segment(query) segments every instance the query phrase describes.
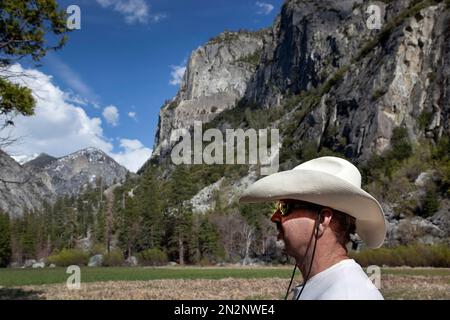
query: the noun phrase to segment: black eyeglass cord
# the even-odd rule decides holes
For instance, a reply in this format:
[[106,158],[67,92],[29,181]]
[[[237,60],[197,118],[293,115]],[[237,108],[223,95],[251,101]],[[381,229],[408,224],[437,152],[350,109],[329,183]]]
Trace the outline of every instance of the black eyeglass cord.
[[[298,301],[305,287],[310,275],[311,270],[315,255],[317,242],[318,238],[320,222],[320,214],[319,212],[318,217],[316,223],[315,230],[316,235],[313,248],[312,256],[307,276],[304,281],[302,287],[299,294],[296,298]],[[296,264],[293,271],[287,291],[284,300],[287,300],[293,280],[296,272],[297,266],[297,264]],[[312,238],[314,235],[314,230],[309,241],[308,247],[304,256],[302,265],[304,265],[306,258],[307,253],[308,253]]]
[[297,267],[297,264],[296,264],[293,270],[293,271],[290,281],[286,294],[284,300],[287,300],[290,290],[296,271]]

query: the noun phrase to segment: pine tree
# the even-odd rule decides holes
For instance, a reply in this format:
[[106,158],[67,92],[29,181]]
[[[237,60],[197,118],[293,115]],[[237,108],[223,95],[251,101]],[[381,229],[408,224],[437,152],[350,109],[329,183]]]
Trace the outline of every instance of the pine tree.
[[77,197],[75,204],[76,202],[77,221],[79,233],[80,238],[81,237],[85,237],[87,234],[88,227],[87,222],[87,213],[88,211],[84,201],[84,197],[83,194],[82,194]]
[[187,245],[191,240],[192,220],[193,214],[192,216],[192,211],[191,207],[187,206],[183,206],[177,208],[175,212],[174,219],[174,235],[178,248],[179,263],[182,265],[185,263],[185,257],[188,252],[189,248]]
[[52,223],[51,232],[50,236],[52,244],[52,250],[59,250],[63,249],[66,245],[65,233],[66,217],[66,206],[64,198],[59,198],[53,206],[51,215],[51,219]]
[[45,255],[48,256],[52,253],[53,249],[53,244],[52,239],[54,239],[55,230],[55,226],[53,216],[53,210],[52,206],[48,203],[44,201],[43,206],[42,217],[43,223],[45,242]]
[[76,209],[72,207],[67,207],[66,210],[67,215],[65,227],[65,237],[66,241],[65,246],[67,248],[75,248],[77,243],[78,237],[78,231],[77,214]]
[[184,166],[177,166],[172,175],[168,188],[168,193],[166,199],[166,206],[168,213],[168,220],[173,226],[169,240],[169,245],[177,248],[179,262],[181,265],[185,263],[185,257],[189,250],[188,244],[191,242],[190,239],[192,227],[192,209],[188,201],[194,189],[194,185],[188,169]]
[[202,258],[209,260],[213,260],[219,253],[219,234],[216,227],[209,221],[207,217],[202,219],[200,224],[198,238],[198,243]]
[[5,213],[0,212],[0,267],[5,267],[9,265],[12,254],[11,243],[11,233],[9,215]]
[[126,195],[127,191],[123,191],[121,197],[122,195],[121,203],[118,210],[118,234],[119,244],[126,252],[128,258],[133,255],[135,250],[138,250],[138,238],[141,232],[141,218],[138,212],[137,207],[136,199],[134,196]]
[[107,252],[110,253],[113,238],[114,228],[114,208],[115,196],[114,191],[108,190],[108,192],[105,196],[106,208],[105,213],[106,211],[105,220],[105,230],[106,244]]
[[196,264],[200,262],[202,256],[201,253],[201,246],[200,242],[201,230],[200,231],[201,223],[201,217],[198,215],[192,215],[192,222],[190,240],[189,246],[190,250],[190,258],[191,262]]
[[106,210],[105,206],[101,203],[100,202],[100,206],[97,210],[96,214],[95,233],[95,238],[98,243],[101,243],[106,245]]
[[29,211],[25,211],[23,215],[22,234],[21,238],[22,254],[22,259],[36,259],[37,243],[35,225],[33,215],[33,213]]
[[148,170],[143,176],[138,188],[135,191],[135,201],[136,209],[142,223],[139,238],[139,244],[140,250],[144,250],[148,248],[159,247],[161,243],[164,232],[163,221],[163,214],[161,198],[161,192],[152,170]]

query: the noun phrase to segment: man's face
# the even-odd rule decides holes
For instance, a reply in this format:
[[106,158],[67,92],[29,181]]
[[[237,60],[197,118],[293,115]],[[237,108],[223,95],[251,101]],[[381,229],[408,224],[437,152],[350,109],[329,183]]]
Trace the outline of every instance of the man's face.
[[308,245],[311,238],[311,235],[314,229],[315,223],[314,215],[306,208],[297,208],[299,209],[294,209],[286,215],[282,215],[280,209],[277,209],[270,220],[275,223],[279,232],[277,240],[282,240],[284,243],[285,250],[287,254],[296,258],[303,258],[307,250]]

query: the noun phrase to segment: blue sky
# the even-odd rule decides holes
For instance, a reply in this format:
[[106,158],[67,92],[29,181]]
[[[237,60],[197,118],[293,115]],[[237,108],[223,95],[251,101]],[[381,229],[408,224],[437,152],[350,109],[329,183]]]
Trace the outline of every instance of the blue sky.
[[[61,9],[76,3],[81,9],[81,29],[70,32],[68,44],[61,50],[51,54],[43,60],[43,66],[37,70],[51,77],[52,84],[71,96],[71,104],[83,109],[90,119],[96,118],[101,119],[102,136],[109,144],[110,153],[125,153],[122,139],[138,142],[147,148],[152,148],[158,119],[159,110],[165,100],[174,97],[179,87],[170,83],[174,80],[171,72],[184,64],[193,50],[224,30],[237,30],[241,28],[252,30],[257,30],[271,25],[280,9],[283,0],[255,1],[251,0],[78,0],[58,0]],[[51,150],[40,150],[55,154],[55,147]],[[71,151],[67,148],[61,148],[61,153]],[[24,153],[23,149],[14,153]]]

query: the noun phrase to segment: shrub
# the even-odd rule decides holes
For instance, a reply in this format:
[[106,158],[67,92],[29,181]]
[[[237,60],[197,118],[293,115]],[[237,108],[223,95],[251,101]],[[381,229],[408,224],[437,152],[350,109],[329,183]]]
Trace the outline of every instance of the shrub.
[[48,263],[57,265],[58,266],[64,267],[72,265],[76,265],[80,266],[87,265],[89,258],[88,254],[78,249],[63,249],[61,252],[53,254],[47,258]]
[[304,94],[304,92],[301,93],[303,94],[289,96],[289,97],[284,100],[283,109],[289,111],[293,109],[298,106],[302,99]]
[[378,89],[380,90],[375,91],[372,96],[372,100],[375,101],[379,100],[380,98],[386,94],[386,90],[382,89]]
[[402,127],[398,127],[393,130],[393,134],[391,140],[392,147],[390,153],[390,158],[394,159],[399,161],[404,160],[412,156],[413,152],[412,146],[408,134],[407,129]]
[[246,56],[240,58],[235,62],[242,62],[250,64],[256,66],[260,63],[262,52],[261,50],[256,50],[256,51]]
[[438,211],[440,207],[440,203],[438,195],[435,188],[433,187],[429,187],[425,194],[423,201],[422,209],[420,213],[421,216],[426,217],[432,216],[432,215]]
[[[408,197],[404,198],[402,197],[397,201],[397,205],[394,209],[394,212],[398,218],[399,216],[400,218],[401,214],[402,214],[406,216],[412,216],[416,214],[419,206],[419,201],[415,198],[417,197]],[[393,193],[398,195],[398,191]],[[392,196],[388,198],[393,198],[394,195],[390,195]]]
[[[342,67],[341,67],[334,73],[332,77],[327,80],[324,84],[319,87],[318,92],[318,96],[321,97],[325,94],[329,92],[334,86],[342,81],[345,75],[350,68],[349,66],[344,66]],[[319,101],[320,103],[320,98]]]
[[176,101],[170,101],[172,102],[168,103],[167,108],[167,110],[173,110],[177,108],[178,104],[179,103],[175,100]]
[[441,163],[436,166],[438,174],[439,182],[439,188],[442,193],[448,197],[450,197],[450,161],[446,161]]
[[199,265],[204,267],[205,266],[210,266],[214,264],[214,261],[206,257],[202,257],[198,263]]
[[103,262],[102,265],[106,267],[119,266],[121,266],[124,262],[124,257],[122,252],[120,249],[117,249],[113,250],[109,253],[105,254],[103,258]]
[[99,243],[95,243],[97,244],[93,244],[89,251],[89,255],[92,256],[100,254],[104,255],[106,251],[106,249],[104,245]]
[[167,263],[168,262],[168,258],[166,253],[160,249],[158,248],[152,248],[141,252],[138,254],[138,258],[141,263],[141,264],[146,265],[154,266],[163,265]]
[[417,119],[417,122],[421,130],[425,130],[430,123],[432,118],[433,113],[428,111],[424,110],[419,116]]
[[392,248],[367,249],[357,253],[352,251],[349,255],[364,267],[371,265],[384,265],[392,267],[399,266],[422,267],[450,267],[450,247],[444,244],[427,245],[423,244],[412,244],[414,245],[400,246]]
[[433,150],[432,154],[434,159],[444,159],[449,160],[450,158],[450,137],[447,133],[447,135],[443,135],[439,140],[436,146]]

